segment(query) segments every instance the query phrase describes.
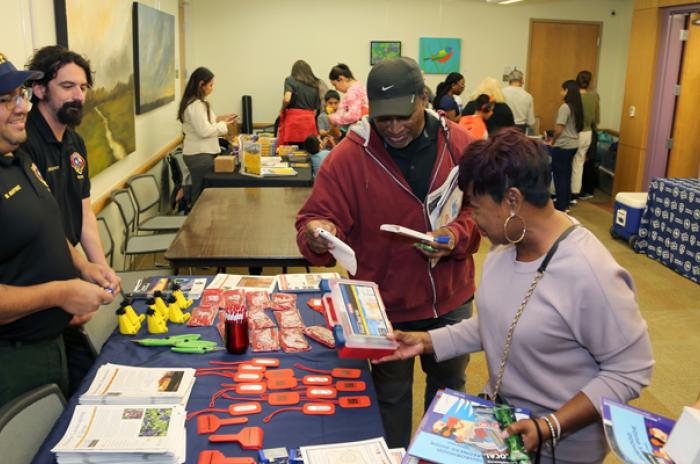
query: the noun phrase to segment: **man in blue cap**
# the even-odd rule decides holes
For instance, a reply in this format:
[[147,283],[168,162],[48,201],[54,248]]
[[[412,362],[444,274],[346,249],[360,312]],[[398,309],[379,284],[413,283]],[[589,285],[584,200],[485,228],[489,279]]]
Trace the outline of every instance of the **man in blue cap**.
[[[426,108],[424,79],[416,62],[408,57],[382,60],[373,67],[367,79],[369,115],[351,127],[346,138],[334,148],[318,172],[312,193],[298,214],[296,223],[298,248],[313,266],[330,265],[334,261],[328,250],[328,243],[316,229],[322,228],[349,244],[357,255],[357,272],[354,279],[377,282],[389,317],[396,330],[425,330],[455,323],[470,316],[474,287],[474,266],[472,254],[478,250],[480,237],[468,208],[463,206],[449,224],[434,228],[428,219],[428,195],[443,186],[454,171],[471,138],[463,128]],[[372,371],[387,442],[390,447],[406,447],[411,437],[413,360],[402,360],[373,366]],[[439,364],[430,356],[423,356],[420,364],[426,375],[425,407],[429,405],[438,389],[447,387],[463,391],[468,357],[462,356]],[[396,224],[447,239],[428,248],[413,248],[412,242],[397,235],[379,232],[381,224]]]
[[23,86],[25,81],[40,78],[43,73],[35,71],[20,71],[0,53],[0,225],[0,301],[0,406],[27,391],[48,383],[56,383],[67,393],[67,371],[62,332],[74,316],[88,315],[114,299],[109,289],[111,284],[94,264],[89,263],[70,246],[63,231],[60,212],[47,184],[34,163],[19,147],[27,138],[25,127],[32,92]]

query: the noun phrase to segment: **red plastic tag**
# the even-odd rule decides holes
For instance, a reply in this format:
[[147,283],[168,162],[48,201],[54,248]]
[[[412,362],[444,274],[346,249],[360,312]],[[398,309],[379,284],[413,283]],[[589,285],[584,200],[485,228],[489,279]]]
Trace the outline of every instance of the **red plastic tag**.
[[323,402],[319,402],[315,403],[308,403],[303,406],[303,413],[311,415],[330,415],[335,413],[335,405],[331,403]]
[[321,298],[312,298],[307,301],[307,305],[313,310],[318,312],[322,314],[324,314],[324,309],[323,302]]
[[213,435],[209,436],[209,442],[215,443],[224,442],[238,442],[242,449],[251,450],[258,450],[262,449],[264,433],[261,427],[256,426],[254,427],[245,427],[238,434],[218,435]]
[[286,405],[297,405],[300,401],[300,396],[298,392],[279,392],[275,393],[270,393],[268,396],[268,404],[273,406]]
[[305,385],[332,385],[333,379],[331,376],[315,374],[310,375],[303,376],[302,383]]
[[294,373],[293,369],[275,369],[266,371],[264,375],[266,379],[271,379],[287,377],[294,377]]
[[267,385],[264,383],[243,383],[235,385],[235,390],[236,394],[262,394],[266,393],[267,389]]
[[335,387],[339,392],[357,392],[366,390],[366,385],[364,381],[337,381]]
[[335,388],[328,386],[311,386],[306,389],[306,396],[310,399],[332,399],[337,396],[337,392]]
[[367,396],[347,396],[345,397],[340,397],[338,400],[338,404],[343,408],[363,408],[371,406],[371,399]]
[[234,416],[241,415],[253,414],[261,412],[262,410],[261,404],[258,402],[244,402],[232,404],[228,406],[228,410],[229,414]]
[[271,367],[275,367],[279,366],[280,362],[280,360],[275,358],[254,358],[249,362],[252,364],[262,366]]
[[298,383],[297,379],[293,377],[278,377],[280,378],[267,379],[267,386],[269,390],[276,390],[291,389],[296,387]]
[[253,383],[260,383],[263,379],[263,374],[258,372],[237,372],[233,377],[234,382]]

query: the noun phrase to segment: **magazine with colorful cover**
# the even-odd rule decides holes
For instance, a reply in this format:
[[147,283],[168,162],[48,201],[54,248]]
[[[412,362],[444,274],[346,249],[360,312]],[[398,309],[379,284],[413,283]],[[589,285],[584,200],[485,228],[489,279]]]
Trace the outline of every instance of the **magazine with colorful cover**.
[[602,401],[603,424],[606,437],[613,452],[623,461],[630,464],[672,464],[673,462],[663,448],[666,443],[675,423],[673,420],[612,400],[605,398]]
[[337,279],[341,277],[338,273],[308,273],[304,274],[279,274],[277,277],[277,287],[279,292],[321,292],[320,284],[322,279]]
[[[406,464],[417,462],[416,458],[438,464],[485,464],[506,464],[516,462],[509,459],[509,451],[507,443],[501,434],[501,429],[494,415],[492,402],[449,389],[445,389],[437,393],[421,422],[415,434],[402,463]],[[529,417],[529,411],[515,407],[516,420]]]

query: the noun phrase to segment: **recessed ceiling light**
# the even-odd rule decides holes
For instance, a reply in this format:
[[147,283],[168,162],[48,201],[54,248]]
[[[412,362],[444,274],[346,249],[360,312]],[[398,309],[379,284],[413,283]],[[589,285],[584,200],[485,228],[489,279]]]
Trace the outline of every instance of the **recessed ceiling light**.
[[505,5],[519,2],[524,0],[506,0],[499,2],[499,5]]

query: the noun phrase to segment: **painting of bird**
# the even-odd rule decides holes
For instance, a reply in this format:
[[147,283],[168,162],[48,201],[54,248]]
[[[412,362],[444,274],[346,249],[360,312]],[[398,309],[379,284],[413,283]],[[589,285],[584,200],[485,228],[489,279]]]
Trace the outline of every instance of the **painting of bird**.
[[453,47],[447,47],[442,49],[441,49],[436,53],[424,58],[424,60],[437,61],[443,63],[447,62],[451,58],[453,54]]
[[419,41],[419,62],[422,70],[428,74],[447,74],[451,72],[459,72],[460,68],[461,46],[461,39],[457,38],[437,38],[421,37]]

